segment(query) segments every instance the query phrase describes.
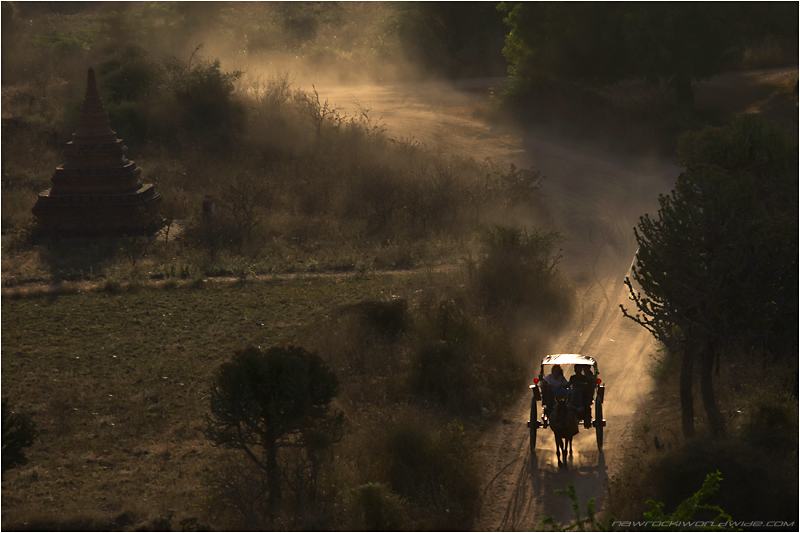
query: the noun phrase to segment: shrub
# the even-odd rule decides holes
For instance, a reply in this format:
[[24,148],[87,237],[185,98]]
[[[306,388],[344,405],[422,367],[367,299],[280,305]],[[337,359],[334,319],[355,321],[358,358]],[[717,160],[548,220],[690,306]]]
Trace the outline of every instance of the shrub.
[[127,45],[118,54],[104,62],[99,67],[98,72],[102,78],[104,85],[110,92],[110,102],[131,101],[139,101],[145,99],[158,89],[163,75],[163,70],[158,64],[147,59],[147,51],[137,45]]
[[388,340],[394,340],[409,329],[411,322],[411,318],[408,311],[408,302],[400,297],[389,301],[366,301],[341,307],[337,309],[337,314],[354,316],[377,335]]
[[755,392],[746,409],[747,420],[743,430],[743,437],[745,441],[766,450],[782,453],[790,453],[798,448],[798,406],[797,399],[785,392],[767,389]]
[[350,490],[349,495],[350,504],[349,511],[348,529],[355,531],[403,531],[408,530],[408,511],[405,507],[405,501],[394,493],[386,485],[379,483],[369,483]]
[[667,454],[656,462],[652,470],[652,479],[657,491],[655,500],[662,501],[667,508],[676,507],[686,498],[692,495],[710,472],[719,471],[726,481],[715,494],[709,497],[708,503],[726,509],[736,509],[736,520],[762,520],[765,515],[774,519],[797,520],[797,479],[789,473],[797,470],[796,456],[789,460],[785,452],[773,455],[767,450],[753,447],[738,441],[698,438],[688,442],[679,449]]
[[564,283],[555,268],[562,255],[554,249],[563,239],[557,232],[540,232],[535,230],[530,233],[517,228],[495,225],[484,229],[481,236],[485,254],[473,272],[473,287],[484,310],[510,327],[518,316],[533,320],[542,325],[557,327],[563,325],[571,310],[571,303]]
[[468,530],[475,516],[480,495],[480,479],[468,446],[468,438],[462,425],[456,422],[438,430],[430,430],[417,419],[397,421],[388,431],[385,452],[388,458],[388,474],[389,484],[393,491],[420,506],[436,508],[436,512],[427,517],[429,521],[426,525],[432,530]]
[[31,446],[38,433],[32,419],[27,415],[14,413],[8,405],[6,399],[2,399],[2,472],[3,474],[8,470],[17,466],[27,464],[27,459],[25,455],[24,448]]
[[[710,497],[718,491],[720,482],[722,478],[720,472],[718,471],[707,475],[700,489],[677,506],[675,511],[668,515],[663,512],[664,504],[660,502],[657,503],[648,499],[647,504],[651,507],[650,511],[644,513],[643,518],[648,521],[669,522],[675,521],[680,522],[701,519],[696,513],[700,512],[704,515],[710,512],[709,516],[701,518],[705,520],[710,519],[714,524],[731,522],[732,518],[718,506],[705,503]],[[668,529],[681,530],[681,527],[673,528]]]

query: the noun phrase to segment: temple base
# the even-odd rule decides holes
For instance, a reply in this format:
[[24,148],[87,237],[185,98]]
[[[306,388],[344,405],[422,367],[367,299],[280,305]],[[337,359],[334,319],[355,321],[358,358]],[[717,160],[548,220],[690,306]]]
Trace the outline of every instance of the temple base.
[[34,232],[35,237],[60,236],[88,236],[149,234],[159,230],[158,207],[162,199],[161,195],[155,192],[152,184],[144,184],[135,194],[109,195],[51,195],[50,189],[40,193],[36,204],[32,210],[37,220]]

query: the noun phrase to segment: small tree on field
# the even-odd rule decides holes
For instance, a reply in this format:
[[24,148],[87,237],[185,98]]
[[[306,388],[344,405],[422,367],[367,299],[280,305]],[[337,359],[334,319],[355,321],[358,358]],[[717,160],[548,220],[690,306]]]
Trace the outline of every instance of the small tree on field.
[[[257,348],[252,347],[236,352],[232,360],[223,364],[217,372],[211,392],[210,414],[207,418],[206,436],[216,445],[242,450],[266,476],[270,513],[274,516],[275,509],[282,496],[282,479],[287,479],[290,488],[311,485],[309,492],[311,499],[323,451],[341,438],[343,414],[330,411],[330,403],[337,392],[338,380],[318,356],[300,347],[291,346],[286,348],[274,347],[264,352]],[[297,468],[297,450],[302,450],[305,466],[295,476],[305,476],[303,484],[286,469],[291,461]],[[281,449],[294,452],[284,458]]]
[[6,400],[2,399],[2,473],[11,468],[28,463],[24,452],[24,448],[31,446],[38,433],[33,422],[29,416],[20,414],[13,413],[8,405]]

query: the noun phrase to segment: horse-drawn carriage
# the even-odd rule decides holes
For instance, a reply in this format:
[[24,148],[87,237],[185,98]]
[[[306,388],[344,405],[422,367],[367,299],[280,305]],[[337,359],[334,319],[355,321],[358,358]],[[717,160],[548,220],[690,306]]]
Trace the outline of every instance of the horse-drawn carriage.
[[[578,426],[582,424],[585,429],[595,428],[598,449],[602,452],[603,440],[603,429],[606,423],[603,417],[604,386],[600,378],[597,362],[591,357],[577,354],[549,354],[542,360],[540,373],[530,388],[533,394],[529,421],[531,454],[535,454],[537,429],[551,427],[555,434],[559,458],[559,466],[561,466],[559,438],[566,439],[563,450],[566,454],[566,444],[571,448],[572,436],[578,432]],[[565,375],[560,383],[566,383],[566,387],[553,388],[549,381],[545,379],[545,368],[560,367],[574,367],[575,373],[567,383]],[[538,405],[538,401],[542,403],[541,416]],[[594,411],[594,418],[592,418],[592,406]]]

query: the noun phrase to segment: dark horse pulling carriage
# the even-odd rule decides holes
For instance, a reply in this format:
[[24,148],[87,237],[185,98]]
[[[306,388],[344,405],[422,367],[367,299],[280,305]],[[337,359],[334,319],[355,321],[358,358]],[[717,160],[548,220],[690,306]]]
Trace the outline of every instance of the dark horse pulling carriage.
[[[603,438],[603,429],[606,423],[603,417],[603,403],[605,386],[601,384],[597,362],[592,357],[576,354],[555,354],[546,356],[542,361],[539,376],[530,387],[532,391],[531,413],[529,422],[531,454],[535,454],[537,429],[550,427],[555,434],[559,466],[562,466],[561,454],[566,459],[567,447],[572,455],[572,438],[578,431],[579,423],[586,429],[595,428],[598,448],[602,452]],[[545,378],[545,366],[553,366],[566,367],[573,366],[577,372],[571,379],[568,387],[553,389]],[[541,418],[537,402],[542,402]],[[594,420],[592,416],[592,405],[594,409]]]

